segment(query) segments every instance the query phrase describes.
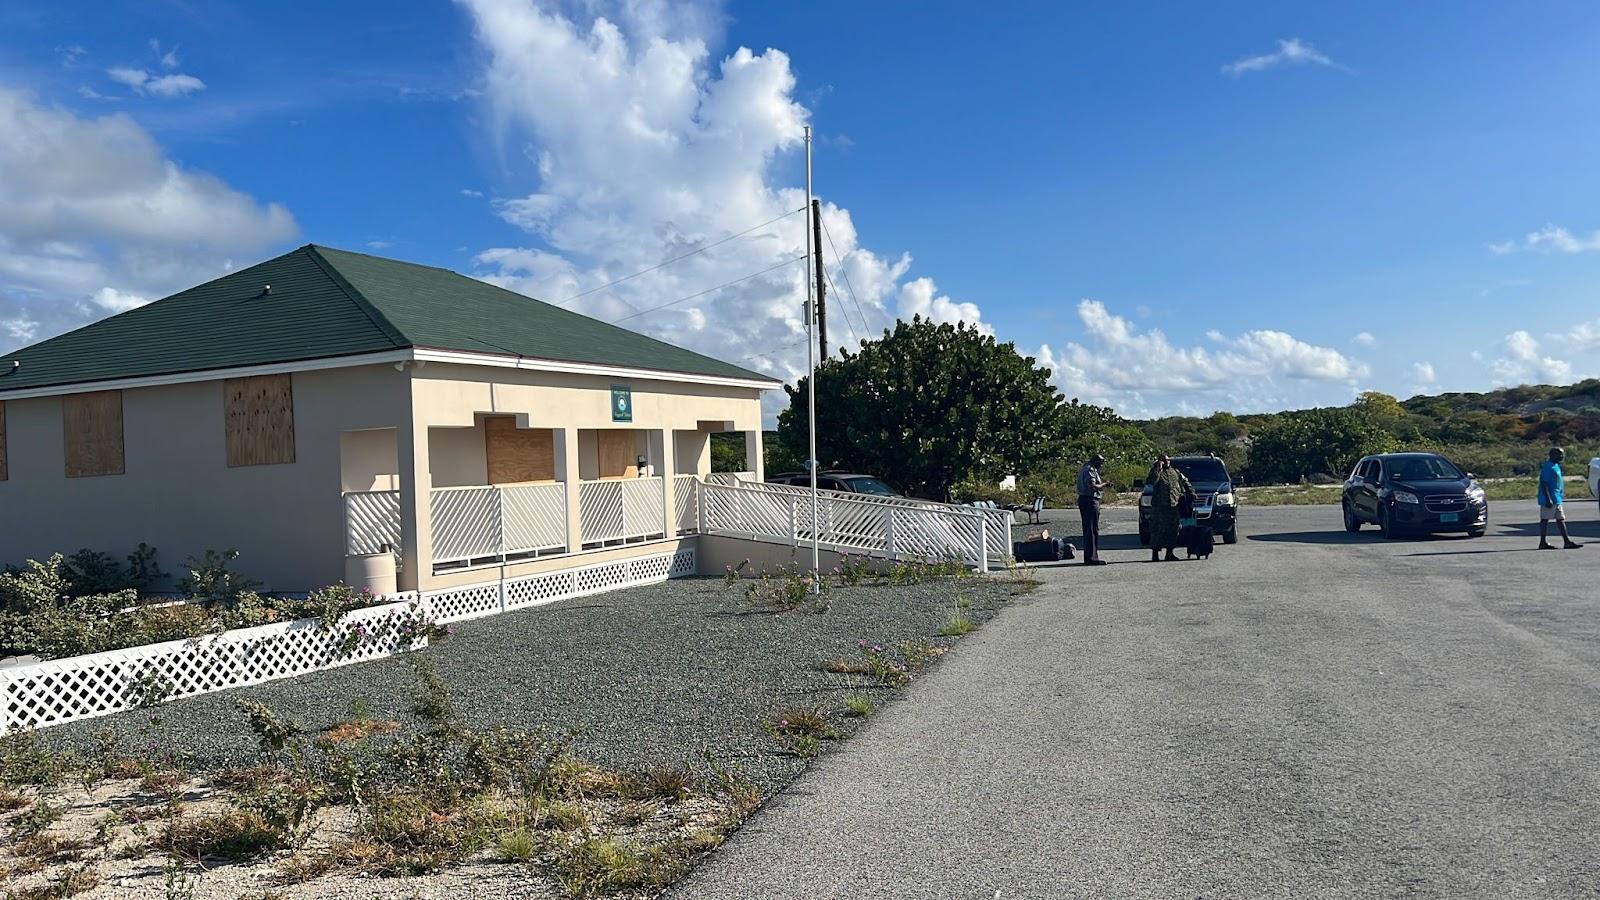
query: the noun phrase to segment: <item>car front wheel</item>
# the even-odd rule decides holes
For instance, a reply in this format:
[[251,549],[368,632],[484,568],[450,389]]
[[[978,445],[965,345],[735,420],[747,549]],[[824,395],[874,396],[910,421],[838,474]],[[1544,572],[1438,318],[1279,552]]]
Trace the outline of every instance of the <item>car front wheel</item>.
[[1149,546],[1151,542],[1151,536],[1150,527],[1147,521],[1141,520],[1139,527],[1139,538],[1141,546]]
[[1381,534],[1385,539],[1392,540],[1398,538],[1398,531],[1392,521],[1389,513],[1386,507],[1380,506],[1378,514],[1378,524]]
[[1362,523],[1355,515],[1353,510],[1347,501],[1343,506],[1343,513],[1344,525],[1346,532],[1355,533],[1359,531]]
[[1223,540],[1224,544],[1231,545],[1236,544],[1238,540],[1236,529],[1236,524],[1228,528],[1223,535]]

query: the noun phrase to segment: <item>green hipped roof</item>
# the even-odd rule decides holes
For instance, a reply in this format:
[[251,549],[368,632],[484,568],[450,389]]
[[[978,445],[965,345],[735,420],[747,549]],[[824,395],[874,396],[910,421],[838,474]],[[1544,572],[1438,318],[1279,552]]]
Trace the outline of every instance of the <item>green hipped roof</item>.
[[[427,348],[777,382],[769,377],[443,269],[309,244],[289,253],[0,357],[0,399],[13,390],[328,358],[408,348]],[[22,364],[8,376],[13,359]]]

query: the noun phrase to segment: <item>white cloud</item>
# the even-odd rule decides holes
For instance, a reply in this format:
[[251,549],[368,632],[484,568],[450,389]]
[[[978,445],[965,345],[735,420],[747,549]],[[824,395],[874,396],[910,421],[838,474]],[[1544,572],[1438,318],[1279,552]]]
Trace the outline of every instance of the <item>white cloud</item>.
[[1376,337],[1369,332],[1362,331],[1357,334],[1353,337],[1353,342],[1364,347],[1372,347],[1376,345],[1377,341]]
[[149,45],[153,53],[164,68],[171,69],[177,68],[180,62],[176,54],[177,46],[163,52],[159,39],[151,39]]
[[1059,352],[1047,345],[1040,348],[1040,362],[1053,370],[1055,381],[1065,394],[1091,402],[1108,403],[1127,414],[1138,415],[1217,407],[1268,406],[1288,400],[1280,380],[1348,385],[1369,374],[1367,365],[1329,348],[1313,345],[1278,330],[1254,330],[1237,335],[1207,334],[1214,347],[1176,345],[1159,329],[1138,330],[1130,321],[1112,313],[1099,300],[1080,300],[1077,311],[1087,344],[1068,342]]
[[1552,224],[1527,234],[1520,240],[1511,240],[1489,244],[1488,248],[1494,255],[1504,255],[1520,251],[1574,254],[1588,252],[1600,252],[1600,230],[1596,230],[1586,237],[1574,234],[1564,228]]
[[369,240],[364,243],[369,249],[378,250],[386,249],[393,246],[393,242],[388,240]]
[[1437,376],[1433,365],[1426,360],[1412,364],[1412,377],[1419,385],[1429,386],[1437,383]]
[[938,295],[934,281],[928,277],[921,277],[901,285],[898,301],[898,317],[907,320],[917,316],[940,323],[951,323],[964,322],[977,325],[987,333],[992,334],[992,328],[981,322],[981,312],[976,304],[968,302],[957,302],[946,296]]
[[[782,264],[805,253],[804,215],[787,215],[805,204],[796,166],[809,113],[795,98],[795,75],[783,51],[739,48],[717,61],[707,49],[720,35],[722,12],[709,4],[656,5],[630,2],[557,5],[533,0],[463,0],[485,58],[483,98],[508,167],[527,159],[538,179],[537,190],[493,203],[502,218],[530,233],[525,246],[488,247],[476,255],[477,274],[500,285],[556,303],[593,290],[567,307],[610,321],[779,265],[776,270],[624,323],[628,327],[787,379],[803,371],[805,268]],[[823,218],[834,245],[825,245],[832,282],[828,315],[830,349],[852,343],[851,331],[877,334],[898,310],[924,312],[941,319],[980,320],[978,307],[938,295],[931,281],[901,282],[912,264],[909,255],[881,255],[860,245],[849,211],[824,201]],[[597,287],[715,243],[712,248],[601,291]],[[751,234],[716,243],[774,218]]]
[[1516,330],[1503,338],[1504,355],[1493,360],[1490,364],[1490,372],[1495,383],[1502,385],[1516,385],[1536,382],[1555,384],[1565,383],[1572,379],[1572,365],[1568,361],[1540,354],[1540,342],[1525,330]]
[[481,191],[467,188],[460,189],[460,194],[465,197],[472,198],[481,198],[485,195]]
[[1346,68],[1298,38],[1277,40],[1280,49],[1271,53],[1243,58],[1222,66],[1222,72],[1235,76],[1290,65],[1314,65],[1342,69]]
[[114,67],[107,70],[107,74],[110,79],[126,86],[142,95],[151,95],[163,98],[174,98],[188,95],[205,89],[206,85],[198,78],[185,74],[153,75],[145,70],[126,67]]
[[1576,351],[1587,351],[1600,349],[1600,318],[1581,323],[1573,327],[1566,332],[1552,337]]
[[223,273],[236,255],[252,255],[294,236],[298,230],[290,213],[278,204],[262,204],[207,173],[186,169],[167,158],[162,148],[127,114],[85,118],[65,109],[42,105],[28,92],[0,86],[0,322],[32,322],[26,334],[9,325],[4,333],[18,343],[47,336]]

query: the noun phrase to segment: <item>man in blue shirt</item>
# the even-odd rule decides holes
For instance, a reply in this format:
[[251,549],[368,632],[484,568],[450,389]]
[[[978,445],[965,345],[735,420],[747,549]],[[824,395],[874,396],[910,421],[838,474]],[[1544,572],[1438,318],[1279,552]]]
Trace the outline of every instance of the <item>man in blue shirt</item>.
[[1552,447],[1541,469],[1538,487],[1538,501],[1540,509],[1540,543],[1538,549],[1557,549],[1547,541],[1549,522],[1554,519],[1563,540],[1563,549],[1574,549],[1582,546],[1571,540],[1568,534],[1563,504],[1564,478],[1560,464],[1564,457],[1564,450],[1559,447]]

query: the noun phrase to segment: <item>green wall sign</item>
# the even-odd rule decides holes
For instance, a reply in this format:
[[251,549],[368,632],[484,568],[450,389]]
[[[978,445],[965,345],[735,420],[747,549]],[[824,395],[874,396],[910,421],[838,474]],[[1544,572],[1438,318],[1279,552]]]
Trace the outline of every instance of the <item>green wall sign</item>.
[[620,386],[612,385],[611,390],[611,417],[613,422],[632,422],[632,411],[631,388],[626,386]]

